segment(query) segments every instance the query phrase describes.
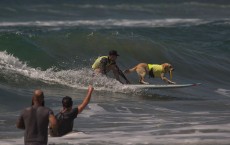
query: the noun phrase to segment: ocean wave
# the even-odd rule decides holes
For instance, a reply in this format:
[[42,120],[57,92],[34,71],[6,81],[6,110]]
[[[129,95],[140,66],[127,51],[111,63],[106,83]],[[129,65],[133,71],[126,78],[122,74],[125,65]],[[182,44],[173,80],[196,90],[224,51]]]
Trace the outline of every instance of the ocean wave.
[[18,58],[13,56],[14,55],[9,54],[5,51],[1,51],[0,54],[0,70],[1,68],[0,74],[6,78],[12,79],[16,81],[17,80],[22,79],[25,77],[29,79],[30,80],[26,80],[22,83],[28,83],[33,80],[41,81],[45,83],[50,85],[55,84],[81,89],[87,89],[88,85],[92,85],[97,88],[96,89],[96,90],[103,91],[108,91],[117,92],[128,93],[135,90],[136,89],[128,89],[124,87],[116,80],[112,78],[107,78],[109,77],[99,75],[93,77],[93,74],[94,75],[92,70],[88,68],[83,68],[76,70],[69,69],[67,70],[62,70],[56,71],[56,69],[54,68],[50,68],[46,70],[41,70],[38,68],[33,68],[29,66],[24,62],[20,61]]
[[3,27],[8,27],[23,26],[27,26],[48,27],[69,27],[80,26],[84,26],[113,27],[162,27],[185,26],[189,26],[205,24],[212,22],[210,21],[199,19],[184,19],[176,18],[174,19],[156,19],[148,20],[150,19],[144,20],[140,20],[120,19],[115,19],[95,20],[85,20],[65,21],[39,21],[19,22],[0,22],[0,26]]
[[[193,125],[187,128],[177,127],[177,129],[161,129],[161,124],[158,122],[154,122],[152,118],[148,116],[148,119],[152,119],[150,123],[152,123],[151,125],[145,125],[141,124],[141,126],[135,122],[129,126],[124,126],[122,129],[118,128],[120,124],[114,122],[118,127],[106,127],[98,129],[94,129],[93,131],[88,131],[87,133],[79,132],[73,132],[66,135],[62,137],[54,138],[49,136],[49,144],[64,144],[68,141],[68,144],[94,144],[95,142],[98,144],[115,144],[119,145],[130,144],[134,145],[143,144],[169,144],[186,145],[184,144],[195,145],[228,145],[229,143],[229,124],[211,125]],[[23,144],[23,137],[18,138],[2,139],[0,142],[3,145],[10,145],[18,143]],[[145,130],[134,131],[129,128],[136,128],[134,127],[144,128]],[[152,124],[159,125],[155,130],[152,130],[153,126]],[[133,118],[132,121],[137,119]],[[217,130],[219,132],[214,132]]]
[[215,92],[224,96],[230,97],[230,90],[228,89],[224,89],[220,88],[215,91]]
[[211,3],[211,1],[204,3],[206,2],[198,2],[193,1],[189,2],[184,2],[184,5],[196,6],[211,7],[216,7],[225,8],[229,8],[230,6],[230,5],[226,0],[226,4],[225,2],[217,1],[212,1]]

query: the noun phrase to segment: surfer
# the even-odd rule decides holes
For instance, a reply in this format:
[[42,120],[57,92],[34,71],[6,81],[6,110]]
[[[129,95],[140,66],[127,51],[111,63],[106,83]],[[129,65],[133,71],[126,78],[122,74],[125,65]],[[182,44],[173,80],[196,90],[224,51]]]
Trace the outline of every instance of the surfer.
[[24,144],[27,145],[47,145],[48,139],[48,124],[55,130],[57,126],[56,118],[55,117],[52,110],[46,107],[44,107],[44,95],[42,91],[40,90],[35,90],[32,99],[32,106],[27,108],[22,111],[17,121],[17,125],[16,123],[17,128],[26,130],[25,131],[24,136]]
[[96,74],[102,74],[106,75],[111,69],[115,77],[118,81],[122,83],[119,77],[119,75],[125,80],[127,84],[130,84],[129,80],[127,79],[123,73],[119,68],[116,63],[116,60],[119,55],[118,55],[117,51],[113,50],[111,50],[110,52],[109,50],[109,55],[107,56],[102,56],[97,58],[92,66],[92,68]]
[[[171,64],[167,63],[159,64],[150,64],[144,63],[140,63],[134,67],[130,69],[125,70],[124,73],[126,73],[126,74],[131,72],[136,71],[139,77],[140,77],[139,82],[142,84],[149,84],[149,83],[144,81],[146,74],[149,74],[149,77],[155,78],[158,77],[160,78],[167,83],[172,84],[176,84],[175,82],[171,81],[172,79],[172,71],[174,71],[174,69]],[[165,77],[165,74],[168,73],[170,74],[170,80]]]
[[77,116],[80,112],[81,113],[86,106],[89,102],[91,98],[91,95],[94,89],[91,85],[90,87],[89,85],[87,94],[85,98],[81,104],[75,107],[73,107],[73,102],[71,97],[67,96],[62,99],[62,107],[63,107],[61,111],[56,115],[55,116],[57,120],[58,124],[58,129],[56,130],[52,130],[52,127],[49,131],[50,135],[54,137],[59,137],[64,135],[72,131],[73,129],[74,120]]

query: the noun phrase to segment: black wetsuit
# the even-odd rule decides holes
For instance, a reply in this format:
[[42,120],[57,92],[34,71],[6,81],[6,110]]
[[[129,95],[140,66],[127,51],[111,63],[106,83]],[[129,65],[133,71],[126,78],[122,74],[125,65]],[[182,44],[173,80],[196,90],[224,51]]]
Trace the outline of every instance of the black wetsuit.
[[78,113],[78,108],[75,108],[73,109],[69,112],[65,112],[63,113],[61,112],[56,115],[55,115],[58,122],[58,132],[50,133],[51,136],[62,136],[72,131],[73,129],[74,119],[77,117]]
[[108,73],[106,71],[106,66],[111,65],[116,65],[116,62],[114,61],[112,61],[107,58],[102,58],[100,62],[100,67],[101,69],[103,74],[104,74]]
[[108,66],[108,64],[111,65],[115,65],[116,69],[117,68],[119,75],[123,77],[126,81],[128,81],[124,74],[123,73],[116,64],[116,62],[114,61],[112,61],[107,58],[102,58],[100,62],[100,67],[102,71],[103,75],[104,74],[108,73],[106,71],[106,66]]

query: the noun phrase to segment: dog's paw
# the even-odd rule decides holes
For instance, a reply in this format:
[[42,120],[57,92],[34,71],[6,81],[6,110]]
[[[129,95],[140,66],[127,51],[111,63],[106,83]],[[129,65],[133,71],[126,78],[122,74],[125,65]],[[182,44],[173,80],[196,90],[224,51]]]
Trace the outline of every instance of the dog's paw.
[[139,83],[143,84],[147,84],[146,85],[150,83],[142,81]]
[[176,82],[174,82],[170,81],[170,82],[167,83],[169,84],[176,84]]
[[176,82],[172,82],[172,84],[176,84]]

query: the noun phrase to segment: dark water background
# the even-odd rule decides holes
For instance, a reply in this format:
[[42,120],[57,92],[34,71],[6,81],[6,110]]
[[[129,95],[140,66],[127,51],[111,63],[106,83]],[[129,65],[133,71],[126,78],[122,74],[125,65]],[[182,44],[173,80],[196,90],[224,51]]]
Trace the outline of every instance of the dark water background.
[[[46,105],[56,112],[60,109],[60,101],[63,96],[68,95],[73,97],[76,105],[80,103],[84,97],[89,84],[94,84],[95,90],[91,102],[86,109],[75,121],[74,130],[81,131],[61,138],[49,138],[49,144],[157,144],[228,145],[230,141],[229,119],[230,99],[230,80],[229,76],[230,72],[230,2],[226,0],[186,0],[118,1],[62,1],[58,0],[42,1],[13,1],[1,0],[0,6],[0,144],[7,145],[23,144],[23,131],[16,129],[15,122],[21,110],[30,105],[33,90],[39,88],[44,91],[46,98]],[[176,68],[172,79],[179,84],[199,82],[203,85],[189,88],[158,90],[144,90],[126,89],[112,77],[100,77],[92,79],[91,65],[98,56],[107,54],[110,49],[116,49],[120,55],[118,59],[118,64],[122,70],[132,67],[140,62],[153,63],[159,63],[169,62]],[[138,83],[137,74],[133,73],[127,76],[133,84]],[[156,84],[164,84],[160,79],[146,79],[150,82]]]

